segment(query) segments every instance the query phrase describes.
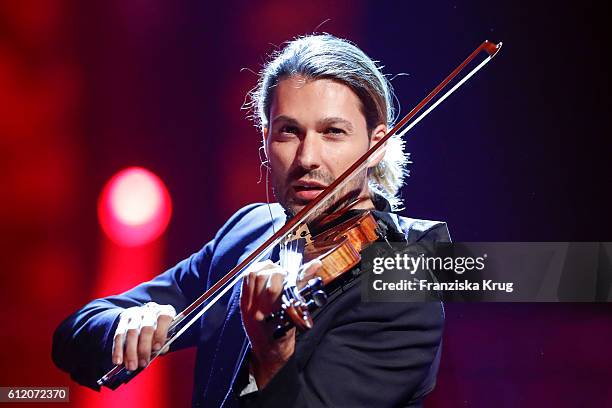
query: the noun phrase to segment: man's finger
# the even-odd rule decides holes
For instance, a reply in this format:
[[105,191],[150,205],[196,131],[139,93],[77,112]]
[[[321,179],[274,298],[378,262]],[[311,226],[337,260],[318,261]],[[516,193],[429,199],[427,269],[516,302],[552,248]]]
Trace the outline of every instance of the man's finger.
[[[270,260],[266,260],[266,261],[253,264],[248,268],[248,272],[243,279],[243,285],[241,293],[241,309],[245,311],[245,312],[253,307],[254,299],[259,291],[257,290],[258,286],[258,279],[257,276],[263,271],[279,267]],[[262,284],[261,280],[259,284]]]
[[160,350],[165,342],[166,342],[168,330],[173,318],[167,315],[159,315],[157,322],[157,327],[154,333],[153,340],[153,344],[152,348],[155,353]]
[[275,267],[275,265],[271,260],[267,259],[267,260],[261,262],[257,262],[250,265],[245,273],[250,274],[248,273],[254,272],[256,273],[261,271],[265,269],[269,269]]
[[254,284],[251,284],[254,286],[253,297],[252,301],[251,308],[257,310],[261,308],[261,304],[267,300],[262,299],[262,293],[266,292],[266,288],[268,285],[268,281],[273,270],[264,270],[257,273]]
[[316,273],[320,270],[322,266],[322,262],[318,259],[313,259],[313,260],[303,265],[301,269],[300,275],[304,277],[301,279],[305,281],[314,277]]
[[263,298],[259,305],[259,309],[262,315],[257,317],[263,320],[267,315],[275,311],[279,306],[280,298],[283,288],[286,274],[283,270],[278,270],[273,272],[269,273],[266,286],[262,294]]
[[123,360],[124,341],[125,335],[124,333],[117,333],[114,338],[113,344],[112,359],[113,363],[117,365],[122,364]]
[[266,286],[266,291],[271,294],[278,294],[282,291],[286,274],[284,271],[280,270],[279,271],[275,271],[271,273],[269,278],[267,288]]
[[139,331],[135,329],[129,329],[126,334],[125,351],[125,366],[128,371],[133,371],[137,369],[137,351],[138,337]]
[[245,277],[243,281],[243,290],[241,293],[241,306],[242,310],[247,311],[252,307],[255,290],[255,285],[254,283],[256,279],[257,272],[249,272]]
[[155,329],[151,326],[144,326],[141,330],[138,340],[137,350],[139,367],[146,367],[150,360],[151,349],[153,336]]

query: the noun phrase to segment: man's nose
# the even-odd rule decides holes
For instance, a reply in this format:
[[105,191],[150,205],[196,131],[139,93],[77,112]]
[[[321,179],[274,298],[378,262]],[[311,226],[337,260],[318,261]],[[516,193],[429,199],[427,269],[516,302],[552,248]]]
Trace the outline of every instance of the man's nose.
[[307,132],[301,141],[300,146],[297,152],[296,161],[298,165],[305,169],[312,170],[321,166],[321,141],[316,132]]

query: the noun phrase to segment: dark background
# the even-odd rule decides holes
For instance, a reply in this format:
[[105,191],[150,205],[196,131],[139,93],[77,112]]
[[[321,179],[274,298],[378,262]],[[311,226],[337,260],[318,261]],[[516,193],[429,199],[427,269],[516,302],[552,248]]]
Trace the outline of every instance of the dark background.
[[[95,288],[102,236],[96,217],[96,201],[104,183],[118,170],[131,165],[145,166],[163,179],[172,195],[174,213],[164,241],[165,251],[162,268],[168,267],[200,248],[235,210],[248,203],[265,200],[264,184],[258,184],[260,137],[241,107],[268,53],[295,36],[322,30],[354,41],[392,76],[403,73],[392,81],[404,114],[485,39],[505,42],[499,56],[413,130],[406,139],[414,164],[402,194],[406,201],[403,215],[447,221],[454,241],[611,241],[610,156],[607,9],[584,2],[427,2],[404,1],[261,2],[55,1],[0,2],[0,192],[2,335],[0,385],[76,385],[52,365],[49,357],[51,333],[60,320],[89,300]],[[428,402],[428,407],[611,406],[612,308],[607,304],[446,304],[447,324],[438,385]],[[167,386],[181,404],[190,401],[192,361],[189,352],[172,357],[173,378]]]

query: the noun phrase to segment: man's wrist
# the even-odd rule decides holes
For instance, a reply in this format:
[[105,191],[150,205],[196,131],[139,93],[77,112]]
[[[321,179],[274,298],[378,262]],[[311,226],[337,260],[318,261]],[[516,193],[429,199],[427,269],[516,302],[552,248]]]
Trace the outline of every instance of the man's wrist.
[[249,364],[249,369],[254,377],[259,390],[263,389],[274,376],[285,364],[290,358],[292,353],[283,353],[287,355],[278,354],[278,352],[266,353],[258,353],[254,351],[251,354],[251,358]]

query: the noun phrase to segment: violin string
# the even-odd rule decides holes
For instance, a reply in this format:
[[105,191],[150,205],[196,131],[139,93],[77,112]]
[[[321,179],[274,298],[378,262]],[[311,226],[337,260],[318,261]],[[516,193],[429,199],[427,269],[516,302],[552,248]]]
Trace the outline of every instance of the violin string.
[[300,238],[301,239],[290,240],[289,242],[281,244],[280,257],[279,263],[282,269],[288,273],[284,280],[290,284],[295,284],[297,281],[298,271],[302,264],[302,250],[303,246],[301,242],[299,242],[304,240]]
[[283,242],[279,245],[281,246],[280,255],[279,253],[280,261],[280,265],[282,269],[285,269],[285,265],[287,256],[287,246],[285,242]]

